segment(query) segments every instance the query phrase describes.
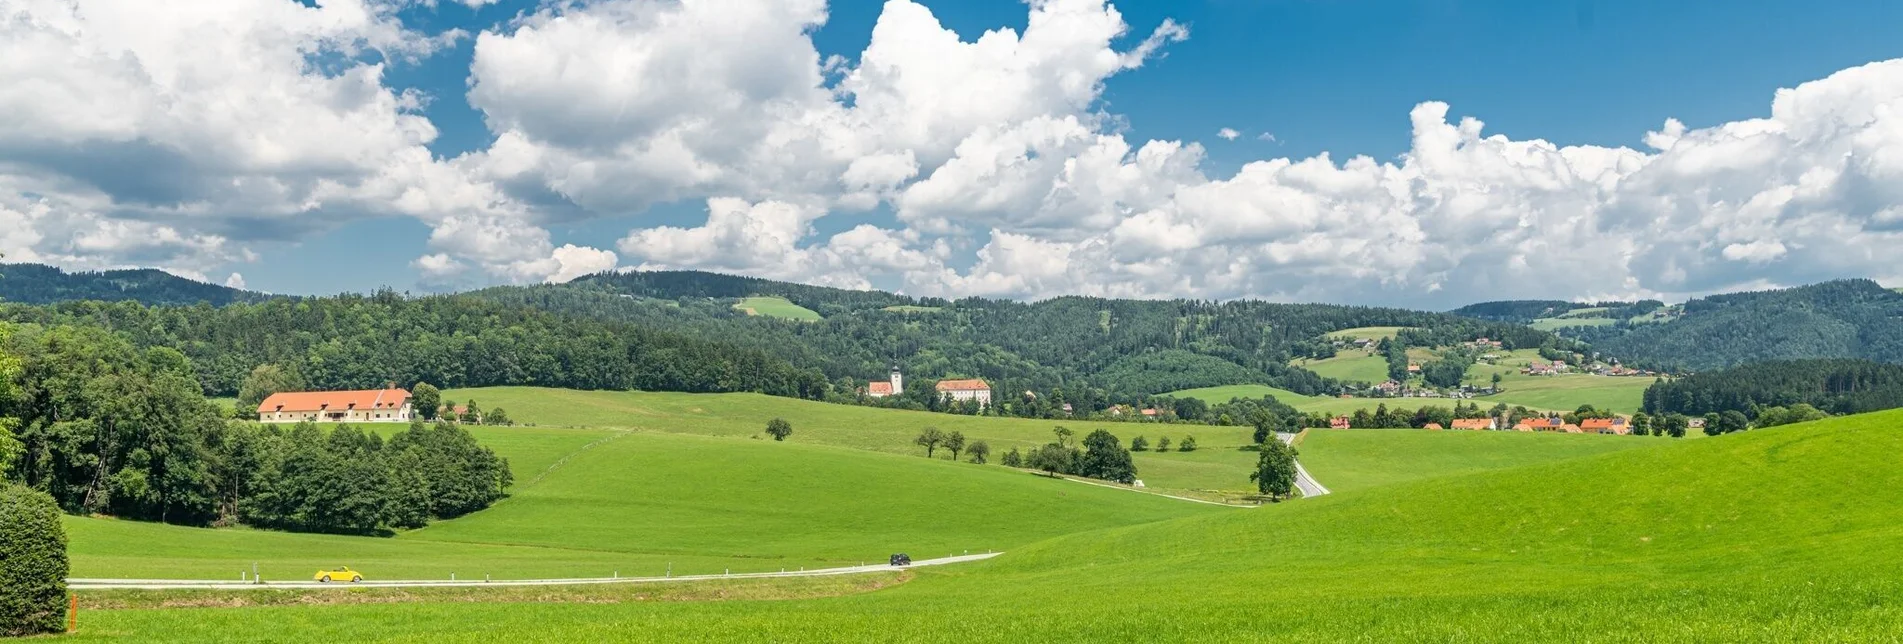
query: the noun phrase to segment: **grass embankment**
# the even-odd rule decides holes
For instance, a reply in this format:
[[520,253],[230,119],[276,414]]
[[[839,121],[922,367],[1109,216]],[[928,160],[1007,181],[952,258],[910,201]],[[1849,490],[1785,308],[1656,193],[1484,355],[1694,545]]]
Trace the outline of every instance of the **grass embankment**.
[[379,637],[484,641],[498,638],[692,640],[1079,641],[1889,641],[1903,619],[1902,549],[1903,475],[1893,456],[1903,450],[1903,412],[1890,412],[1580,458],[1556,463],[1368,488],[1252,511],[1239,511],[1084,533],[1025,546],[992,561],[918,573],[918,580],[885,591],[819,600],[643,604],[333,606],[189,611],[106,611],[93,614],[89,634],[188,641],[237,633],[281,632],[312,640],[372,632]]
[[578,453],[537,483],[518,485],[511,497],[484,511],[389,538],[295,534],[249,530],[191,528],[101,519],[68,519],[75,577],[236,579],[256,561],[266,580],[305,579],[319,568],[349,565],[379,579],[473,579],[488,574],[498,579],[661,575],[672,565],[675,574],[749,572],[859,564],[902,551],[923,558],[970,550],[1005,549],[1075,531],[1174,518],[1223,509],[1039,477],[1006,468],[903,457],[825,446],[639,432],[627,433]]
[[750,315],[773,317],[807,321],[816,321],[823,318],[819,313],[796,304],[782,297],[772,296],[756,296],[744,298],[733,307]]

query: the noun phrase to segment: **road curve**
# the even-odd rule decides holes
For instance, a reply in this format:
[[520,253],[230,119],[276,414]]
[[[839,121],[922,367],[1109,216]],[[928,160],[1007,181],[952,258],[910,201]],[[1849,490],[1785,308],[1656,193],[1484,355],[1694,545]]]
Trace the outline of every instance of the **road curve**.
[[[137,590],[231,590],[274,589],[371,588],[522,586],[540,586],[672,582],[725,579],[747,579],[793,577],[811,577],[894,572],[905,568],[882,564],[781,572],[688,575],[652,577],[628,577],[486,581],[482,580],[415,580],[367,581],[354,583],[303,581],[268,581],[260,583],[240,581],[72,578],[67,580],[70,590],[132,589]],[[946,565],[988,559],[1003,553],[983,553],[914,561],[910,567]]]
[[[1305,469],[1298,460],[1296,464],[1297,472],[1295,483],[1303,497],[1311,497],[1329,494],[1329,490],[1313,478]],[[1296,434],[1292,433],[1276,433],[1276,438],[1284,443],[1292,446],[1292,442]]]

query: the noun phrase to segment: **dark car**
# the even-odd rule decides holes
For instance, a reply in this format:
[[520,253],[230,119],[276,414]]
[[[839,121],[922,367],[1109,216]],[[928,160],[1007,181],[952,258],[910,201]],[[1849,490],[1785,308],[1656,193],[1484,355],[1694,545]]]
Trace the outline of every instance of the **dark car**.
[[890,560],[890,565],[895,566],[906,566],[912,563],[911,559],[908,554],[901,553],[891,555]]

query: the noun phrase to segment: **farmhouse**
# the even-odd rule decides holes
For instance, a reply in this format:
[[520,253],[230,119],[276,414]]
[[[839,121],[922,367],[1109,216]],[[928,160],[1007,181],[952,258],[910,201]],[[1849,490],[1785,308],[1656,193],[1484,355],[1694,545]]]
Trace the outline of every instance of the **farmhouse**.
[[1351,428],[1350,418],[1347,416],[1337,416],[1330,419],[1329,424],[1331,429],[1347,429]]
[[947,398],[953,401],[966,401],[975,402],[981,406],[988,406],[991,400],[991,388],[983,379],[960,379],[958,380],[941,380],[936,384],[935,389],[941,397]]
[[257,408],[260,422],[320,421],[325,422],[410,422],[413,416],[409,391],[393,387],[379,390],[312,392],[280,392],[267,397]]
[[1482,418],[1478,419],[1453,419],[1451,428],[1459,430],[1491,430],[1497,427],[1496,421],[1492,418]]
[[899,367],[895,364],[891,370],[888,381],[882,382],[870,382],[864,392],[867,397],[880,398],[898,394],[903,392],[902,381],[902,375]]
[[1595,418],[1583,419],[1580,424],[1581,429],[1587,433],[1593,433],[1625,435],[1630,433],[1630,425],[1627,419],[1623,417],[1616,417],[1612,418]]

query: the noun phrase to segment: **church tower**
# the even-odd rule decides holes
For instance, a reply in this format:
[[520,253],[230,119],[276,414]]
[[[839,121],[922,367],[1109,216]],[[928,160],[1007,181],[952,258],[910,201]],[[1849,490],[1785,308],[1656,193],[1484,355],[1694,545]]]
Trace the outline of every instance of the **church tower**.
[[893,391],[893,395],[898,395],[903,394],[902,380],[902,376],[900,368],[896,363],[891,367],[890,378],[890,382]]

